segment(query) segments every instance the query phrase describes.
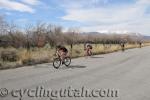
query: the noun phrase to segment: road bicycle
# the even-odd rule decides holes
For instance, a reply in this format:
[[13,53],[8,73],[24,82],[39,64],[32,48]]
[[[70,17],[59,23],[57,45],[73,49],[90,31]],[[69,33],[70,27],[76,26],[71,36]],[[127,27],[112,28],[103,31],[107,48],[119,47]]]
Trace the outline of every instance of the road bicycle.
[[63,62],[61,58],[60,57],[60,56],[56,57],[58,58],[54,58],[53,63],[54,68],[58,69],[61,65],[63,65],[64,64],[67,68],[71,63],[71,57],[67,56],[63,59],[65,60]]

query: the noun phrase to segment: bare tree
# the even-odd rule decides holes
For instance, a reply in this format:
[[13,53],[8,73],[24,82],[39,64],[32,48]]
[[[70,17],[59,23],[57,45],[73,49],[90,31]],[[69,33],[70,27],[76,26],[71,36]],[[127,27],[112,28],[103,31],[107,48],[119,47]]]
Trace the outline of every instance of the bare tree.
[[71,55],[72,53],[73,45],[79,43],[79,37],[80,37],[79,33],[80,33],[78,28],[70,28],[67,30],[69,31],[64,34],[65,36],[65,41],[69,46],[70,44],[71,51]]
[[64,44],[64,36],[62,31],[62,27],[54,25],[48,24],[50,25],[47,25],[46,29],[46,33],[47,39],[46,37],[47,42],[51,45],[52,48],[55,47],[57,46],[55,45]]
[[6,34],[7,32],[8,27],[8,23],[5,21],[4,16],[1,16],[0,14],[0,35]]

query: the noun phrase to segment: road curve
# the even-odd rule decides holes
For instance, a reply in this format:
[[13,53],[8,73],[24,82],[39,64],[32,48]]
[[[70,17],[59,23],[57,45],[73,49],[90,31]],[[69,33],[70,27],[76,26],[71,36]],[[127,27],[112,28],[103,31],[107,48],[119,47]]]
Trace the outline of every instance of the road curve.
[[[150,47],[145,47],[141,48],[131,49],[124,52],[118,52],[102,55],[98,55],[91,57],[86,58],[84,57],[73,59],[70,67],[61,66],[59,69],[54,69],[51,63],[41,64],[29,67],[27,66],[21,68],[5,70],[0,70],[0,100],[20,100],[18,99],[25,100],[65,100],[104,100],[150,100],[150,77],[149,79],[150,73]],[[33,94],[37,92],[38,88],[38,94],[41,88],[44,91],[49,91],[54,93],[50,95],[48,95]],[[67,90],[67,91],[64,97],[59,95],[61,90]],[[74,94],[79,93],[84,91],[84,94]],[[88,90],[89,95],[84,95]],[[8,91],[4,91],[4,87]],[[114,93],[114,95],[110,95],[110,93]],[[58,91],[55,94],[54,91]]]

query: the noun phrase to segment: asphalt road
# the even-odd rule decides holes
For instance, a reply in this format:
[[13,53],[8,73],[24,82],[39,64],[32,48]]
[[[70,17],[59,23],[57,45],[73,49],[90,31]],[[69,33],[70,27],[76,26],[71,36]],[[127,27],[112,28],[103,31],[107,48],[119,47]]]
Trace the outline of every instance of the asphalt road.
[[62,65],[60,69],[54,69],[51,63],[37,65],[28,67],[28,66],[20,68],[14,69],[4,70],[0,71],[0,100],[52,100],[50,99],[59,100],[150,100],[150,77],[149,79],[150,73],[150,47],[145,47],[143,48],[130,49],[124,52],[119,52],[108,54],[103,55],[99,55],[87,58],[82,57],[82,58],[73,59],[70,67],[68,68]]

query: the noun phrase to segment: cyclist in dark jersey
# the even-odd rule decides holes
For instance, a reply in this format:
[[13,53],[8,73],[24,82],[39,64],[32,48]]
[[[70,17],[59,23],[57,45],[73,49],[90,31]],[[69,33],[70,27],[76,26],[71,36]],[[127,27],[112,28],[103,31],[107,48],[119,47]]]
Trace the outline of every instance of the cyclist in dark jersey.
[[121,42],[123,43],[120,43],[121,49],[123,51],[125,51],[125,43]]
[[85,55],[87,56],[91,56],[92,54],[92,45],[88,43],[85,45],[85,50],[86,54]]
[[63,46],[59,45],[58,47],[57,45],[56,51],[56,55],[61,58],[62,62],[63,64],[64,62],[64,58],[67,56],[68,52],[67,48]]
[[138,42],[140,49],[142,46],[142,42],[140,41]]

